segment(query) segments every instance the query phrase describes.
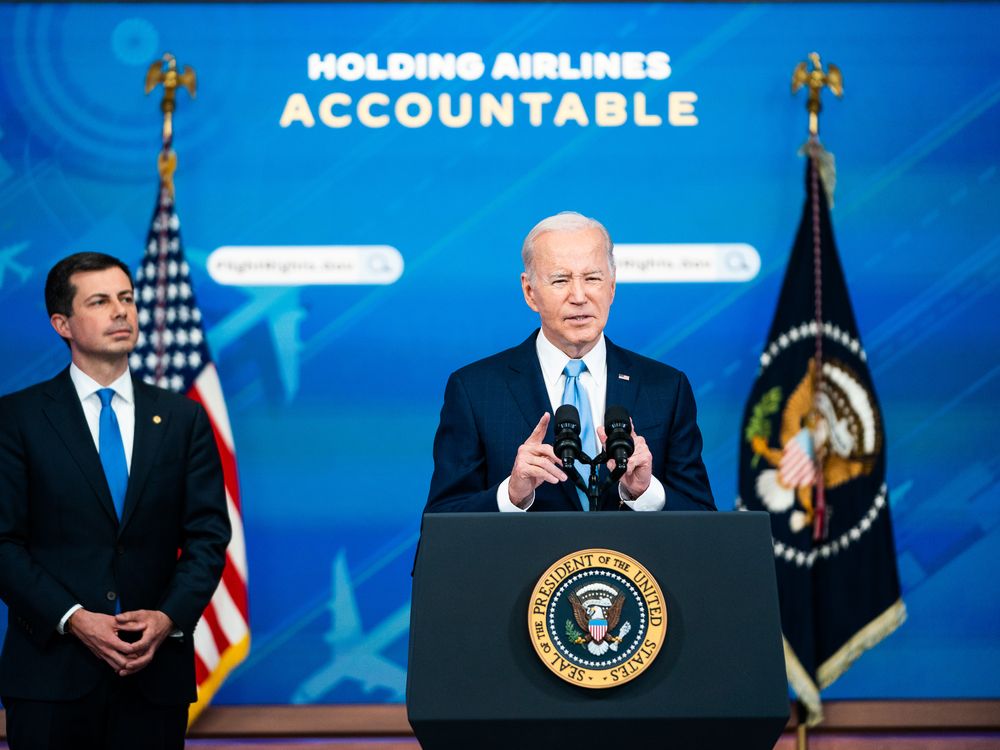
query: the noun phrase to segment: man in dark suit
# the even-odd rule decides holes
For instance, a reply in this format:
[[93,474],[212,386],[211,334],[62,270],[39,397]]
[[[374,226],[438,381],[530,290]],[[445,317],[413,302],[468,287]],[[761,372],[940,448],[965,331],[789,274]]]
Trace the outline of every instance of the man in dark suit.
[[457,370],[449,379],[434,444],[434,469],[426,512],[467,511],[566,511],[587,509],[584,499],[567,478],[551,444],[554,437],[549,415],[562,403],[573,403],[580,410],[584,452],[594,457],[606,438],[602,424],[606,405],[621,405],[632,415],[635,451],[621,480],[606,489],[600,505],[603,510],[715,510],[715,506],[701,454],[702,445],[692,390],[683,372],[614,345],[603,333],[615,292],[615,271],[611,239],[601,223],[570,211],[543,219],[527,236],[522,249],[524,268],[521,279],[526,304],[540,315],[541,328],[520,345]]
[[192,633],[221,576],[230,533],[220,461],[208,417],[198,403],[130,378],[127,361],[139,335],[133,283],[126,264],[99,253],[79,253],[58,262],[49,273],[44,294],[52,326],[69,346],[72,364],[55,378],[0,399],[0,596],[9,608],[8,629],[0,658],[0,694],[7,711],[8,740],[12,750],[75,748],[183,748],[189,702],[196,700]]

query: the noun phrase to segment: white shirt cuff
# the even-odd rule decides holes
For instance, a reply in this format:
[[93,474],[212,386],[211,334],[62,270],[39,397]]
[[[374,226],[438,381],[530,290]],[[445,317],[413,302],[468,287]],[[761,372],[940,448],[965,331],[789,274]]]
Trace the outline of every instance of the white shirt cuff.
[[497,501],[499,512],[525,512],[532,506],[534,499],[534,492],[524,508],[519,507],[512,503],[510,499],[508,485],[509,487],[510,476],[499,485],[497,492]]
[[57,631],[61,636],[66,634],[65,626],[72,615],[78,610],[83,608],[81,604],[76,604],[69,609],[60,620],[57,626]]
[[620,497],[633,511],[659,511],[663,509],[665,505],[665,489],[659,480],[654,475],[651,480],[647,490],[633,500],[627,499],[626,493],[620,482],[618,488]]

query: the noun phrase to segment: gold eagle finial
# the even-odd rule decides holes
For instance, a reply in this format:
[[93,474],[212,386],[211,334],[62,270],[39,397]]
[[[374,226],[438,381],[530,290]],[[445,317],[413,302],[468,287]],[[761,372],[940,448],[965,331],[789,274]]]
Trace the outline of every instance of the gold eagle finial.
[[793,73],[791,85],[791,91],[793,95],[806,85],[809,90],[806,106],[809,113],[809,131],[811,136],[818,136],[819,129],[818,122],[818,117],[822,107],[820,99],[820,92],[824,87],[829,88],[832,93],[839,98],[843,96],[843,78],[840,69],[834,64],[829,64],[827,72],[823,70],[822,64],[818,53],[813,52],[808,55],[813,67],[810,71],[806,61],[799,62]]
[[149,95],[158,85],[163,84],[164,95],[160,105],[164,120],[162,133],[163,147],[158,156],[158,169],[163,186],[173,195],[173,177],[177,164],[176,154],[172,149],[172,117],[176,107],[176,92],[178,88],[186,88],[192,99],[196,97],[197,78],[194,69],[190,66],[185,65],[182,72],[178,74],[176,58],[171,54],[166,52],[160,60],[154,61],[147,70],[145,80],[145,93]]

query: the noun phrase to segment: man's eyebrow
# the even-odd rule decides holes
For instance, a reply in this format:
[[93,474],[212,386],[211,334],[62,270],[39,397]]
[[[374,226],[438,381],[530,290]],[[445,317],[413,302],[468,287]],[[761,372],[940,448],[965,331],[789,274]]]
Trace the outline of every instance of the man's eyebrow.
[[[557,270],[549,274],[547,278],[549,279],[566,278],[570,278],[575,275],[565,270]],[[585,277],[605,274],[605,270],[595,266],[594,268],[582,271],[578,275],[582,277]]]

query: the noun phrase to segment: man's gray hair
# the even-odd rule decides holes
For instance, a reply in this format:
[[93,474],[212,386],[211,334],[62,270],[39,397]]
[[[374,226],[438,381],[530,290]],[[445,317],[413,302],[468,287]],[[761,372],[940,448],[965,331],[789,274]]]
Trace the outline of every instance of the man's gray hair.
[[540,236],[546,233],[556,231],[567,231],[571,232],[595,228],[599,230],[602,236],[609,269],[613,277],[615,273],[615,263],[613,253],[613,243],[606,228],[597,220],[573,211],[564,211],[546,218],[537,223],[529,232],[522,245],[522,259],[525,272],[530,279],[534,279],[534,270],[533,265],[534,259],[535,243]]

